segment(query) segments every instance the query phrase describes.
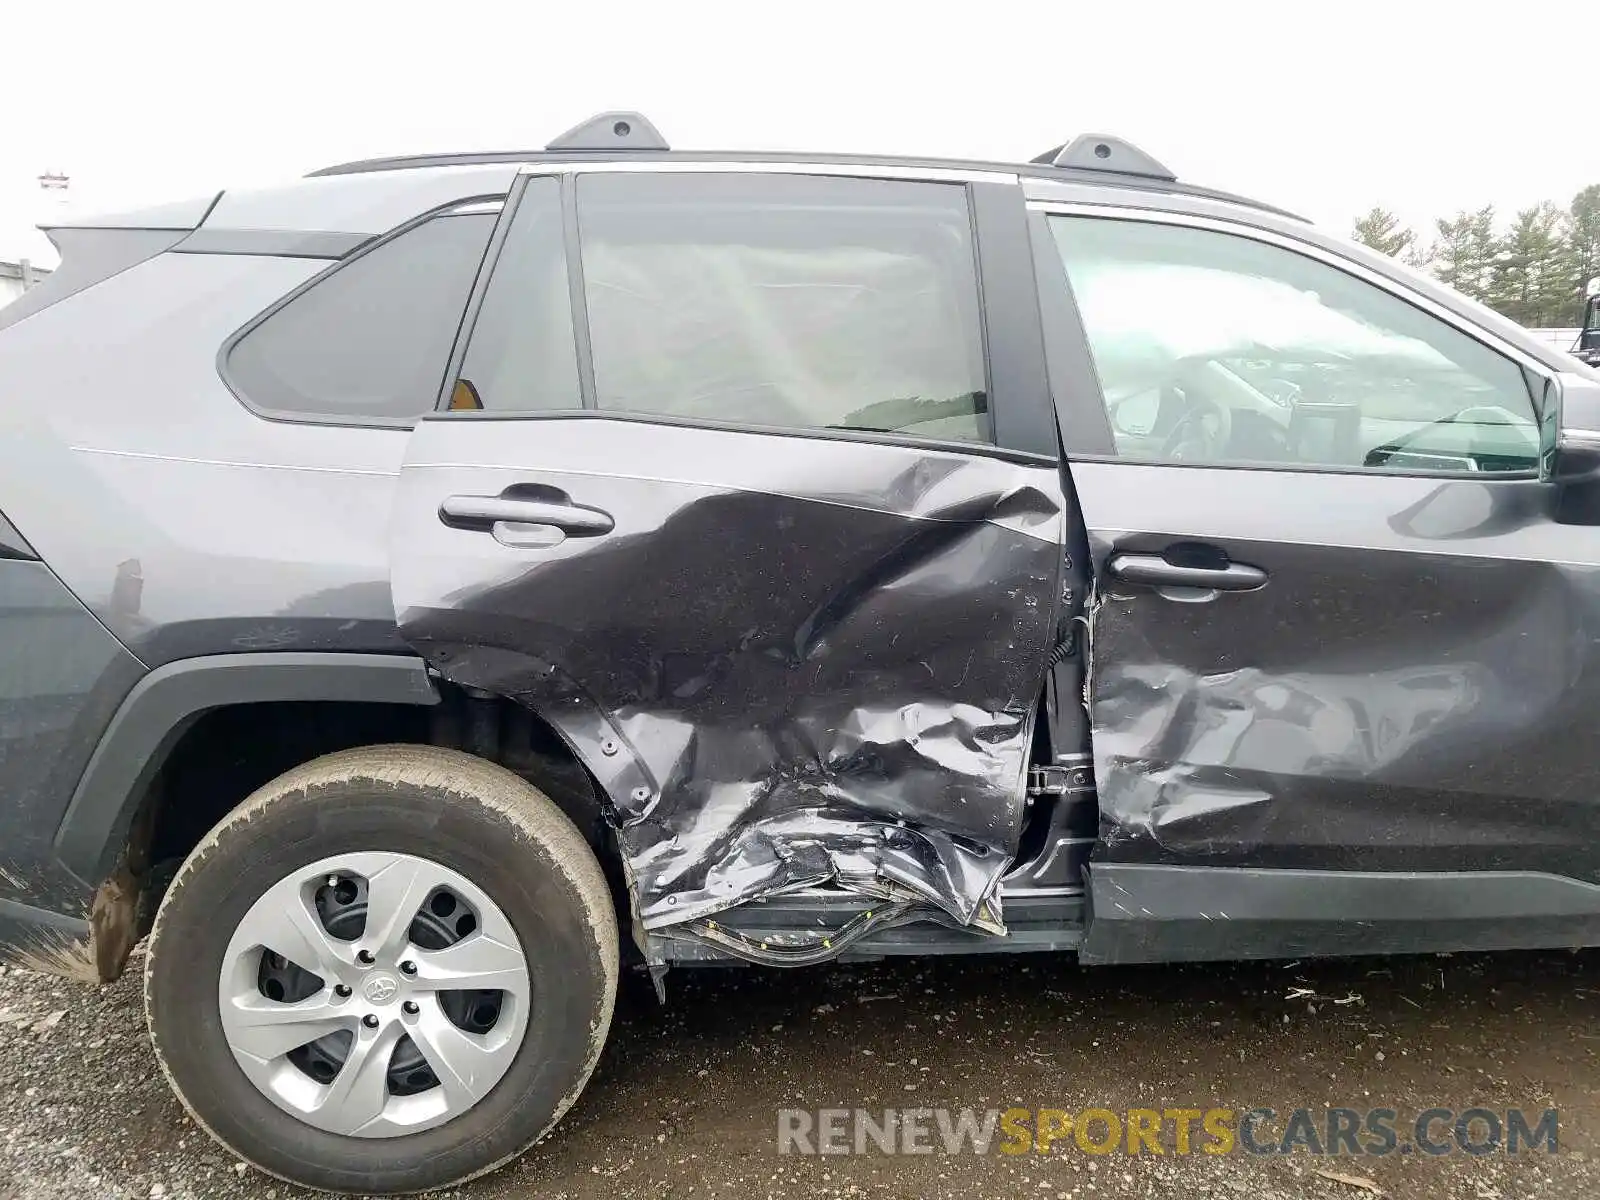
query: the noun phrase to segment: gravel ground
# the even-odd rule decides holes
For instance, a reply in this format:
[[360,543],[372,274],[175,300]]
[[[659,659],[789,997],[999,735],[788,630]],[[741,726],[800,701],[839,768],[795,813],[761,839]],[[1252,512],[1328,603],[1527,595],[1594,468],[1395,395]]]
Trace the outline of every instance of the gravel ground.
[[[1600,1196],[1600,1021],[1600,952],[1083,970],[1064,958],[899,961],[782,973],[715,969],[670,975],[666,1010],[637,979],[627,985],[607,1053],[577,1108],[542,1146],[511,1166],[454,1194],[463,1200],[757,1197],[1019,1197],[1085,1200],[1122,1196],[1291,1198],[1516,1200]],[[283,1200],[308,1195],[246,1168],[189,1122],[154,1064],[143,1028],[137,973],[99,991],[9,968],[0,977],[0,1200],[175,1197]],[[1561,1154],[1361,1158],[1176,1155],[1091,1157],[1068,1147],[1053,1154],[805,1157],[777,1154],[777,1108],[917,1106],[990,1107],[1347,1107],[1560,1109]]]

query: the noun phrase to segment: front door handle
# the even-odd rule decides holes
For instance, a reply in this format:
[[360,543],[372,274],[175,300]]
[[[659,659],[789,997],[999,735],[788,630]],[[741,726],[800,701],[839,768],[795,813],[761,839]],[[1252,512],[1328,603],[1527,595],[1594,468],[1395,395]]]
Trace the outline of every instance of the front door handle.
[[1115,577],[1126,582],[1161,587],[1185,587],[1214,590],[1245,591],[1262,587],[1267,581],[1266,571],[1243,563],[1226,562],[1210,566],[1176,564],[1159,555],[1124,553],[1112,556],[1108,570]]
[[453,527],[491,531],[498,522],[506,522],[554,527],[571,537],[586,537],[603,535],[614,530],[614,519],[606,512],[573,504],[500,496],[458,496],[447,497],[440,505],[439,516],[444,523]]

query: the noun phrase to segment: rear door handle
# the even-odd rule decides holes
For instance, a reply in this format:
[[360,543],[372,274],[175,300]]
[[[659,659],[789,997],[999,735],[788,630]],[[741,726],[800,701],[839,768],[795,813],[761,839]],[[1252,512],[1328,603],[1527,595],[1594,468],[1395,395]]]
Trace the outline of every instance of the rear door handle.
[[1266,571],[1246,564],[1229,562],[1214,566],[1195,566],[1176,564],[1159,555],[1124,553],[1114,555],[1109,562],[1109,571],[1115,577],[1126,582],[1161,587],[1186,587],[1215,590],[1240,591],[1252,590],[1263,586],[1267,579]]
[[505,522],[553,527],[572,537],[600,536],[614,530],[613,517],[601,510],[570,504],[502,496],[471,496],[459,495],[446,498],[439,508],[440,519],[449,526],[492,532],[496,523]]

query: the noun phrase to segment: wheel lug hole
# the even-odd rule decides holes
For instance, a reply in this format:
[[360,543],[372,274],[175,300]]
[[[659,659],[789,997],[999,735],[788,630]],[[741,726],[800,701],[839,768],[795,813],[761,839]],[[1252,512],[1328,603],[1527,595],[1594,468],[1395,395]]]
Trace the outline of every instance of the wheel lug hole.
[[374,1029],[378,1028],[380,1021],[377,1015],[369,1013],[362,1018],[362,1025],[369,1029]]
[[420,1006],[414,1001],[407,1001],[403,1002],[402,1009],[407,1016],[416,1016],[420,1011]]
[[335,996],[341,999],[347,998],[352,995],[352,990],[348,985],[342,984],[338,984],[333,989]]
[[364,965],[371,965],[376,960],[371,950],[363,948],[357,951],[356,956],[358,962]]
[[402,974],[409,976],[414,976],[417,972],[417,967],[415,963],[409,960],[404,960],[399,965],[399,969]]

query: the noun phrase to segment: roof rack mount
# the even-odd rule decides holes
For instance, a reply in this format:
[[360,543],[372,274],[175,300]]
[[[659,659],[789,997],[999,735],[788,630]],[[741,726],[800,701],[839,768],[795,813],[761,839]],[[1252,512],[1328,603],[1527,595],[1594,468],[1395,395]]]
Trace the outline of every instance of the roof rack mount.
[[1031,162],[1065,168],[1141,176],[1176,183],[1178,178],[1170,169],[1128,141],[1111,135],[1083,134],[1034,158]]
[[545,150],[553,152],[578,151],[607,152],[621,150],[652,151],[666,151],[671,148],[655,126],[642,114],[632,111],[608,111],[596,115],[566,131],[546,145]]

